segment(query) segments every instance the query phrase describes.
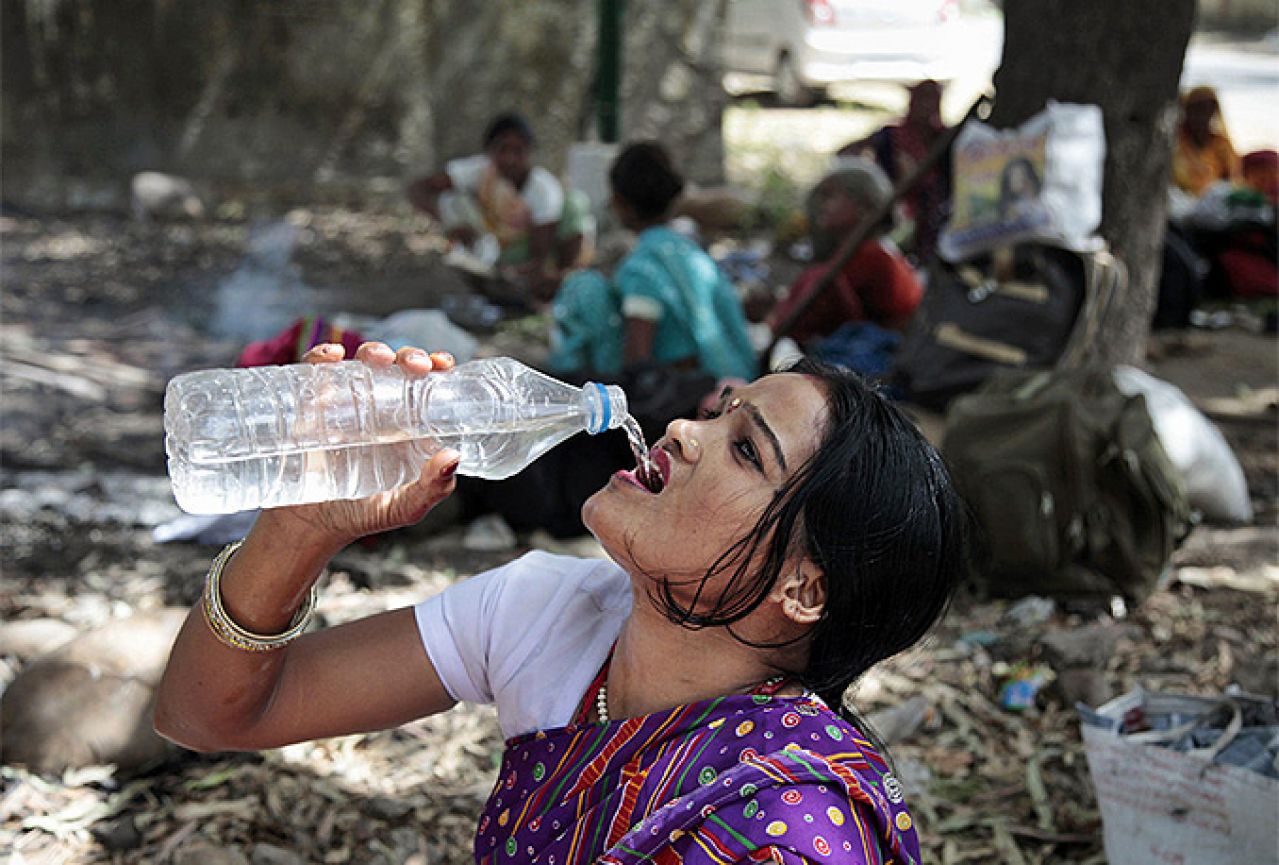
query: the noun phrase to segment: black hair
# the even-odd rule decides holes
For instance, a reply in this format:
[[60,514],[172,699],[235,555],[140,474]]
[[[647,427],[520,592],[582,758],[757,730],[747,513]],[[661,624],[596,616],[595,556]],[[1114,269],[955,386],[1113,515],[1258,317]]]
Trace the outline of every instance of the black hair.
[[641,141],[626,146],[614,160],[609,173],[610,186],[614,193],[631,205],[639,219],[650,221],[662,218],[668,211],[672,203],[684,188],[684,180],[674,167],[670,156],[663,146],[655,141]]
[[498,115],[488,124],[483,136],[483,148],[488,149],[498,137],[508,132],[514,132],[523,138],[529,144],[535,143],[532,129],[528,121],[520,114],[513,112],[507,112]]
[[1009,211],[1015,201],[1020,200],[1020,196],[1014,193],[1012,186],[1012,177],[1017,170],[1021,170],[1031,182],[1034,194],[1038,195],[1042,188],[1042,182],[1033,163],[1027,157],[1015,157],[1005,165],[1000,175],[998,207],[1000,219],[1009,217]]
[[700,591],[688,608],[680,607],[665,581],[656,590],[655,603],[672,621],[691,628],[731,627],[761,605],[795,552],[808,556],[825,574],[826,601],[822,617],[805,636],[810,638],[808,663],[803,671],[787,671],[847,718],[857,719],[842,703],[846,689],[873,665],[906,649],[922,638],[942,615],[967,567],[968,517],[938,452],[896,406],[851,371],[805,359],[786,371],[815,377],[827,395],[828,418],[819,447],[778,491],[750,531],[721,556],[701,578],[702,588],[711,577],[732,569],[726,586],[710,612],[694,612]]

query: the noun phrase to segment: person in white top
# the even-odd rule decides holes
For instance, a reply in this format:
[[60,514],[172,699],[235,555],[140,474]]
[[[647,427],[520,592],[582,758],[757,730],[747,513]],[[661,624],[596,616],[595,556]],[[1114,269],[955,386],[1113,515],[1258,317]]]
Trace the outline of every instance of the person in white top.
[[408,186],[408,197],[415,207],[441,220],[448,239],[471,250],[487,264],[500,266],[505,273],[524,283],[538,297],[550,297],[562,272],[577,265],[583,254],[584,236],[588,228],[589,206],[580,193],[566,192],[557,178],[546,169],[533,163],[535,140],[530,124],[519,114],[507,113],[492,119],[483,136],[484,153],[448,161],[443,170],[415,180]]
[[[495,703],[508,741],[502,769],[476,833],[478,862],[627,863],[649,861],[711,862],[920,861],[918,840],[895,778],[842,699],[847,686],[871,666],[917,642],[940,616],[964,568],[965,515],[939,456],[899,410],[849,371],[807,363],[724,392],[704,418],[674,420],[651,450],[655,471],[621,470],[583,506],[583,520],[612,561],[581,560],[535,553],[460,583],[417,605],[304,634],[318,580],[334,553],[361,536],[414,524],[453,490],[459,454],[447,448],[432,456],[417,481],[369,498],[263,510],[247,538],[214,559],[203,595],[179,633],[157,694],[154,725],[161,734],[193,750],[265,749],[299,741],[383,729],[446,710],[460,700]],[[355,357],[374,366],[398,364],[411,376],[452,368],[450,356],[366,342]],[[341,345],[312,348],[309,363],[341,360]]]

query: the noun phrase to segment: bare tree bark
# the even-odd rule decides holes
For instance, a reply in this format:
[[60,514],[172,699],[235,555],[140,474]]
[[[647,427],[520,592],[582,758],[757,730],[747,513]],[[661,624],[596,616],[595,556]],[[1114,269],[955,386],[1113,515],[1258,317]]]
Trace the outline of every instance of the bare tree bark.
[[1102,109],[1107,140],[1101,233],[1130,271],[1127,290],[1115,299],[1085,359],[1093,364],[1133,363],[1143,357],[1156,298],[1166,211],[1166,192],[1177,113],[1177,93],[1185,52],[1194,24],[1195,0],[1018,0],[1004,4],[1005,32],[1003,59],[995,76],[996,100],[990,123],[1001,128],[1016,126],[1045,107],[1048,100],[1096,104]]
[[722,84],[722,45],[726,0],[663,0],[659,2],[632,0],[626,4],[624,71],[621,103],[623,139],[661,138],[685,174],[700,183],[711,184],[723,182],[722,112],[728,99]]

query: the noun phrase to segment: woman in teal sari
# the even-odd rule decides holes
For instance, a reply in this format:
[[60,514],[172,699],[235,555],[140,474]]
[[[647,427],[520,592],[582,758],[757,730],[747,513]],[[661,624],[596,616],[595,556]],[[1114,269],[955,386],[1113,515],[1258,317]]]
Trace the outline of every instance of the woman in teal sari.
[[647,362],[706,372],[720,378],[752,379],[757,372],[755,355],[747,337],[746,321],[738,293],[710,256],[695,243],[666,225],[671,206],[683,189],[683,181],[663,147],[655,142],[638,142],[623,148],[610,169],[611,206],[623,226],[637,235],[635,246],[618,266],[611,281],[595,270],[579,271],[565,278],[553,303],[555,326],[550,366],[560,373],[588,370],[595,375],[614,376],[624,368]]
[[[918,863],[919,845],[901,786],[842,700],[850,683],[877,662],[913,645],[940,616],[963,567],[963,514],[939,456],[892,404],[845,371],[809,364],[722,392],[714,409],[698,420],[674,420],[653,449],[655,472],[620,471],[583,507],[583,517],[611,561],[532,554],[460,583],[414,606],[303,634],[320,572],[335,552],[360,536],[414,523],[452,491],[458,454],[446,449],[430,459],[418,481],[371,498],[263,511],[249,536],[214,559],[204,593],[175,643],[158,696],[155,725],[166,736],[196,750],[263,749],[308,739],[389,728],[467,701],[495,703],[507,746],[495,786],[478,824],[475,854],[479,863],[817,863]],[[356,356],[374,365],[399,364],[413,376],[451,367],[450,357],[366,343]],[[340,359],[340,346],[322,346],[309,353],[314,362]]]

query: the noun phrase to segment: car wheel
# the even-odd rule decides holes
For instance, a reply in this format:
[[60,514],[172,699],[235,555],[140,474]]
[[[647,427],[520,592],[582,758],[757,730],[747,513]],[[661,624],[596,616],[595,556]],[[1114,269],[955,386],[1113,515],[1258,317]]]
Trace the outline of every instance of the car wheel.
[[778,60],[775,75],[775,90],[779,104],[792,107],[807,107],[813,105],[820,97],[820,91],[805,85],[799,77],[794,61],[789,54],[782,53]]

